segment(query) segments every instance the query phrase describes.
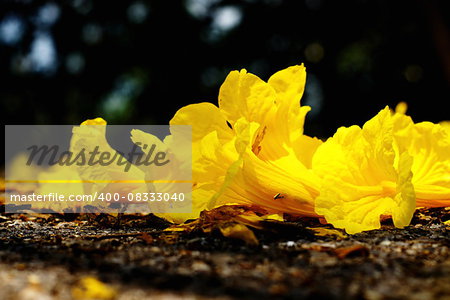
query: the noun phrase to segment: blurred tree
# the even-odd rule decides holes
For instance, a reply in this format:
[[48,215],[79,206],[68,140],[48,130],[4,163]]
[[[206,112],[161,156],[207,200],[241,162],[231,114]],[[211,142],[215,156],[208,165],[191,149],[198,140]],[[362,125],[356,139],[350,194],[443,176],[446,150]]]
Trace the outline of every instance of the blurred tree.
[[398,1],[264,0],[228,1],[220,0],[152,1],[148,0],[118,1],[70,0],[65,1],[3,0],[0,4],[0,94],[5,124],[76,124],[87,118],[102,116],[116,124],[166,124],[178,108],[186,104],[203,101],[217,102],[218,89],[230,70],[244,68],[266,79],[274,72],[290,65],[304,62],[308,71],[308,82],[304,102],[314,107],[306,131],[311,134],[328,137],[340,125],[360,124],[387,104],[394,106],[399,100],[410,103],[410,113],[418,120],[438,121],[450,118],[444,107],[449,98],[448,67],[445,52],[450,10],[448,1]]

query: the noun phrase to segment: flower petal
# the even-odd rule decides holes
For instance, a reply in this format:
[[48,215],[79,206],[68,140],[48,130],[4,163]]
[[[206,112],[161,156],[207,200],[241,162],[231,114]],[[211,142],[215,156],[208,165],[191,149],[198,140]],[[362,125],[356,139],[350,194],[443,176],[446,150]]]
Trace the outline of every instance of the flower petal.
[[[144,173],[134,165],[130,164],[129,170],[125,172],[123,163],[127,160],[110,146],[106,138],[106,121],[100,118],[83,122],[81,126],[73,127],[73,133],[70,144],[70,152],[77,153],[84,152],[88,153],[96,149],[97,152],[106,152],[110,153],[111,160],[105,167],[99,164],[91,165],[86,165],[76,166],[77,171],[81,179],[87,181],[92,181],[84,185],[86,193],[101,192],[103,189],[112,187],[107,185],[112,181],[136,181],[133,183],[127,183],[131,190],[145,190]],[[122,185],[115,184],[116,187],[122,189]],[[114,190],[109,190],[109,192],[114,192]]]
[[414,127],[418,135],[416,139],[410,141],[409,152],[414,158],[414,163],[412,168],[413,176],[413,182],[416,192],[418,205],[427,207],[450,206],[450,135],[441,125],[428,122],[423,122],[414,125]]
[[289,67],[283,70],[277,72],[270,77],[267,83],[272,86],[275,90],[277,94],[277,104],[279,105],[283,103],[294,103],[298,106],[300,106],[300,100],[303,94],[305,86],[306,80],[306,69],[303,64]]
[[294,153],[284,157],[276,161],[265,161],[260,159],[254,152],[250,146],[253,144],[259,130],[259,125],[255,123],[249,123],[242,119],[236,125],[237,136],[236,149],[240,153],[240,158],[231,166],[220,192],[215,197],[211,204],[214,206],[228,204],[250,204],[259,206],[273,213],[290,213],[305,216],[317,216],[314,210],[314,199],[317,195],[319,186],[318,177],[304,166],[296,157]]
[[178,111],[171,121],[171,131],[172,135],[166,138],[167,142],[171,143],[181,134],[175,126],[178,125],[192,125],[192,176],[193,180],[192,203],[192,213],[175,213],[156,214],[176,223],[185,222],[187,219],[198,218],[201,211],[211,206],[212,199],[221,189],[223,185],[230,168],[239,157],[235,145],[236,138],[232,129],[228,127],[227,122],[222,113],[217,107],[209,103],[201,103],[184,107]]
[[263,159],[267,159],[272,160],[280,158],[287,154],[287,149],[294,148],[293,144],[298,144],[299,140],[303,140],[303,129],[306,115],[311,108],[307,106],[300,106],[300,100],[303,94],[306,80],[306,71],[303,65],[296,65],[280,71],[271,76],[268,82],[276,91],[276,109],[270,111],[265,132],[266,138],[261,144],[261,152],[259,156]]
[[[216,131],[220,140],[227,140],[231,139],[233,134],[231,129],[227,125],[227,121],[218,107],[210,103],[205,102],[201,103],[186,106],[178,110],[170,122],[170,125],[192,125],[192,140],[194,144],[211,132]],[[171,131],[173,135],[177,134],[175,132]]]
[[233,126],[236,121],[243,117],[249,121],[263,124],[270,109],[273,109],[276,98],[276,94],[274,89],[270,85],[263,81],[258,77],[250,73],[243,69],[239,72],[235,71],[230,72],[225,81],[222,85],[219,92],[219,107],[226,119]]
[[396,155],[393,144],[393,121],[389,109],[385,108],[376,116],[367,122],[362,129],[356,126],[348,128],[341,127],[335,135],[319,147],[313,159],[313,169],[323,180],[319,195],[316,199],[316,213],[325,216],[326,220],[336,227],[340,227],[351,233],[380,228],[380,215],[387,214],[392,215],[394,223],[397,227],[403,227],[410,223],[415,207],[415,196],[413,187],[411,183],[411,169],[412,160],[406,152],[399,153],[399,158],[395,167]]
[[439,123],[442,127],[443,126],[444,129],[447,130],[447,131],[450,136],[450,121],[443,121]]

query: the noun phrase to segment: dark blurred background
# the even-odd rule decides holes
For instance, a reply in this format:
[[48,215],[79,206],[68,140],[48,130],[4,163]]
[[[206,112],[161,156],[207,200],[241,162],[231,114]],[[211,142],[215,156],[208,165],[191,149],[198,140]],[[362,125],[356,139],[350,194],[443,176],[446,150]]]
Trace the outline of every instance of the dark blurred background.
[[377,0],[372,1],[356,0],[343,1],[321,0],[250,0],[244,1],[198,0],[175,1],[158,0],[116,1],[73,0],[62,1],[0,0],[0,88],[1,108],[5,124],[77,124],[86,119],[101,116],[113,124],[167,124],[178,108],[191,103],[209,101],[217,104],[218,89],[230,70],[245,68],[265,80],[276,71],[294,64],[305,63],[308,73],[306,93],[302,102],[313,107],[306,128],[307,133],[323,137],[330,135],[341,125],[361,124],[387,105],[393,106],[400,101],[409,102],[409,112],[416,121],[429,120],[435,122],[450,118],[448,107],[450,84],[450,1]]

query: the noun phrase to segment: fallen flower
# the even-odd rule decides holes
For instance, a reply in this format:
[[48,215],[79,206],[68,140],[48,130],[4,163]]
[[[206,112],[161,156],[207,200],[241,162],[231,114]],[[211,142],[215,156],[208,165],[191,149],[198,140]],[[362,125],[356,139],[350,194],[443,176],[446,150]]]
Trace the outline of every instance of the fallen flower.
[[413,163],[411,169],[413,176],[412,181],[416,195],[416,203],[417,207],[441,207],[450,206],[450,132],[445,127],[445,125],[426,122],[414,123],[410,117],[405,115],[407,109],[403,109],[400,112],[396,109],[394,116],[394,136],[396,145],[399,149],[403,149],[409,153],[413,158]]
[[324,215],[327,221],[339,228],[345,228],[348,233],[355,233],[366,230],[380,228],[380,216],[391,215],[395,226],[400,228],[409,225],[415,207],[441,207],[450,206],[450,136],[443,125],[428,122],[414,123],[410,117],[405,115],[407,108],[406,103],[400,103],[396,109],[396,113],[391,113],[387,107],[361,128],[355,126],[339,129],[333,138],[328,139],[318,150],[313,159],[313,168],[323,179],[320,195],[316,200],[316,212]]
[[328,222],[339,228],[343,228],[350,234],[368,230],[380,228],[380,215],[391,215],[395,226],[401,228],[409,224],[416,206],[414,189],[411,182],[412,176],[411,170],[412,158],[405,150],[400,150],[396,153],[393,134],[394,126],[394,120],[390,111],[387,107],[369,121],[361,128],[357,126],[341,127],[334,136],[319,147],[313,158],[313,169],[322,179],[320,193],[315,202],[317,213],[323,215]]
[[[123,167],[118,164],[111,164],[106,167],[95,165],[82,164],[70,165],[60,165],[56,164],[39,173],[37,177],[39,184],[37,188],[37,193],[43,195],[49,195],[53,193],[65,196],[65,200],[74,195],[85,195],[89,196],[104,193],[125,195],[130,192],[146,191],[146,186],[144,182],[144,172],[134,165],[130,164],[130,169],[125,171]],[[80,153],[86,151],[99,151],[112,154],[116,161],[124,158],[108,144],[106,137],[106,121],[100,118],[90,120],[86,120],[79,126],[74,127],[72,136],[70,142],[70,152],[75,153]],[[66,201],[61,201],[41,202],[37,201],[32,204],[34,208],[44,209],[56,211],[77,212],[82,211],[83,206],[88,205],[93,206],[96,212],[100,210],[108,211],[109,201],[96,201],[88,202]]]
[[276,73],[266,83],[253,74],[248,73],[244,70],[231,72],[221,87],[219,94],[219,107],[206,103],[194,104],[181,108],[175,115],[170,124],[182,125],[187,124],[193,126],[193,197],[194,207],[197,214],[204,209],[210,209],[227,204],[242,204],[257,205],[265,209],[270,213],[278,213],[283,212],[306,216],[318,216],[314,211],[314,200],[317,195],[320,184],[319,178],[311,169],[312,155],[322,142],[318,139],[303,135],[303,126],[305,117],[310,108],[305,106],[300,106],[300,99],[303,93],[306,75],[305,69],[302,65],[291,67]]
[[259,242],[252,230],[251,230],[246,226],[242,224],[236,223],[229,223],[219,226],[219,228],[221,233],[224,237],[239,239],[245,241],[247,244],[252,245],[257,245],[260,243]]
[[[281,220],[283,214],[324,219],[335,227],[345,229],[349,234],[380,228],[380,218],[391,216],[396,227],[401,228],[409,225],[416,206],[435,207],[450,205],[450,144],[449,123],[436,124],[425,122],[415,124],[406,114],[407,104],[398,104],[395,114],[387,107],[362,126],[340,127],[335,134],[325,142],[303,134],[303,127],[309,107],[300,105],[305,83],[306,73],[304,65],[288,67],[276,73],[266,82],[244,70],[230,72],[220,89],[218,106],[208,103],[193,104],[180,109],[170,121],[171,135],[160,141],[153,135],[137,130],[131,131],[131,139],[137,145],[158,144],[161,149],[174,149],[174,160],[191,160],[179,146],[184,135],[176,125],[192,125],[192,187],[193,208],[191,213],[174,212],[156,214],[175,223],[181,223],[189,219],[198,219],[193,222],[172,227],[168,231],[186,231],[201,228],[205,233],[218,228],[224,235],[240,237],[250,243],[255,243],[246,226],[258,228],[265,215],[275,214]],[[127,183],[108,186],[102,183],[84,186],[85,192],[111,190],[121,193],[148,189],[144,183],[149,173],[132,166],[127,175],[114,168],[102,174],[102,179],[131,179],[136,182],[133,186]],[[106,140],[103,126],[93,130],[81,126],[74,132],[71,147],[90,147],[97,144],[112,152]],[[78,168],[78,175],[82,179],[95,176],[95,168]],[[244,213],[227,212],[221,220],[220,214],[235,205],[252,208]],[[106,125],[104,119],[96,118],[83,124]],[[168,179],[173,170],[167,170]]]
[[117,294],[116,290],[108,285],[100,281],[96,278],[91,276],[86,276],[81,279],[78,285],[73,287],[71,292],[74,299],[81,299],[85,300],[90,299],[101,299],[105,300],[112,299],[116,298]]

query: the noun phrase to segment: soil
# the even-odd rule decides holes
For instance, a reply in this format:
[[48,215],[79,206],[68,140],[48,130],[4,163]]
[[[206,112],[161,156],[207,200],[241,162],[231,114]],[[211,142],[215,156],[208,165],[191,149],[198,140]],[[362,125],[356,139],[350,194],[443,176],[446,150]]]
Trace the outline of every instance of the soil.
[[[170,224],[154,216],[127,216],[21,213],[0,215],[0,299],[83,299],[89,296],[99,299],[279,299],[450,299],[450,226],[443,222],[450,220],[450,210],[443,208],[417,210],[410,227],[395,229],[389,220],[385,220],[381,229],[348,236],[339,231],[331,231],[331,235],[320,236],[309,228],[332,228],[313,220],[303,219],[286,222],[268,222],[264,228],[252,229],[259,241],[259,245],[248,245],[242,240],[223,237],[218,229],[208,232],[193,230],[174,233],[163,231]],[[85,278],[96,278],[100,286],[83,286]],[[102,290],[95,295],[95,288]],[[80,288],[86,293],[77,293]]]

